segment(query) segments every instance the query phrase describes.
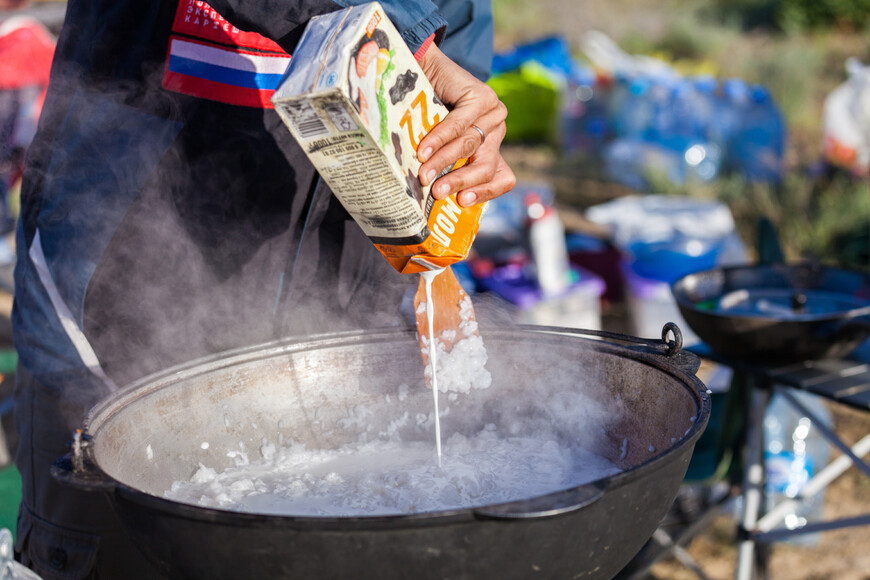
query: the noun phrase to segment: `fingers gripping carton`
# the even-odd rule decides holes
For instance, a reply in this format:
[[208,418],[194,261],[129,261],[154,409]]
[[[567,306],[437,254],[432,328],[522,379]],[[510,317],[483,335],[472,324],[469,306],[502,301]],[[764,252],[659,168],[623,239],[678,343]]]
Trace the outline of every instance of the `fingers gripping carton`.
[[453,196],[437,201],[418,179],[420,164],[415,153],[422,138],[447,115],[448,109],[441,103],[407,45],[377,2],[372,2],[311,19],[271,102],[329,187],[383,255],[401,273],[412,273],[449,265],[465,258],[476,234],[483,204],[462,209]]

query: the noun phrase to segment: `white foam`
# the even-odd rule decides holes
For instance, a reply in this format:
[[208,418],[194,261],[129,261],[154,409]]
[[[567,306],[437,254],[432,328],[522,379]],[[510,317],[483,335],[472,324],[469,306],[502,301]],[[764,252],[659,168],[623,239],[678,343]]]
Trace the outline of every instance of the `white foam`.
[[220,473],[202,464],[190,480],[175,482],[164,497],[187,503],[245,512],[306,516],[350,516],[404,514],[473,507],[529,498],[564,489],[616,473],[620,470],[610,461],[579,448],[569,448],[547,438],[503,436],[492,424],[471,437],[455,434],[445,441],[442,468],[434,462],[432,445],[428,442],[375,441],[349,444],[333,450],[316,450],[297,444],[277,448],[256,461],[231,467]]

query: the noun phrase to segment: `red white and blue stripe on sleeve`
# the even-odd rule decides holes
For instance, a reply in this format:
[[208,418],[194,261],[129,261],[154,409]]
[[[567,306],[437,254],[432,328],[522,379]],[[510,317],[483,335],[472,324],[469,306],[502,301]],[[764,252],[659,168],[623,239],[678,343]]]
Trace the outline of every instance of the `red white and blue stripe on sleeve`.
[[[271,98],[292,58],[277,43],[255,32],[243,31],[235,27],[203,0],[180,0],[172,26],[162,84],[165,89],[199,98],[241,106],[272,109]],[[435,34],[425,40],[415,56],[419,59],[431,45]]]
[[168,60],[163,82],[165,88],[193,96],[237,105],[253,107],[271,107],[270,99],[291,59],[290,55],[257,52],[239,47],[229,48],[181,38],[172,38],[170,42]]

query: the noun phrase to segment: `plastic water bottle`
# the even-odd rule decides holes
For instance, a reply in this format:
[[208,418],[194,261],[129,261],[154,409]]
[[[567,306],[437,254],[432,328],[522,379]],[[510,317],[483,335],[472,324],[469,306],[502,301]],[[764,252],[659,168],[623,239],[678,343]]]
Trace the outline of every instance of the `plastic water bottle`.
[[690,79],[694,94],[692,114],[696,122],[699,135],[712,142],[712,137],[710,133],[710,127],[714,120],[715,94],[717,87],[717,82],[715,78],[709,75],[701,75]]
[[705,124],[709,115],[708,104],[690,81],[681,81],[672,84],[667,101],[663,102],[663,110],[658,116],[659,130],[655,136],[656,140],[665,147],[680,154],[683,162],[685,179],[691,181],[708,182],[719,176],[722,160],[722,148],[707,138]]
[[721,150],[714,144],[703,141],[688,141],[676,139],[670,139],[663,143],[655,143],[634,139],[617,139],[607,145],[603,151],[604,170],[608,178],[639,191],[646,191],[650,189],[649,177],[654,174],[678,185],[688,181],[707,182],[713,180],[719,173],[721,165]]
[[692,88],[692,99],[690,107],[690,115],[693,121],[696,135],[699,140],[689,146],[686,152],[686,159],[695,178],[703,182],[711,181],[720,175],[724,168],[725,162],[725,145],[716,139],[711,132],[711,128],[714,123],[715,109],[715,93],[717,86],[716,80],[710,76],[700,76],[691,80]]
[[607,101],[607,114],[610,126],[616,135],[616,120],[629,94],[629,87],[633,77],[622,71],[616,71],[610,79],[611,86]]
[[785,136],[785,126],[780,112],[767,90],[758,84],[750,88],[750,98],[745,108],[742,122],[734,143],[734,156],[740,170],[748,181],[775,183],[781,181]]
[[653,113],[649,128],[645,136],[650,141],[661,143],[675,143],[678,137],[681,142],[695,137],[690,128],[691,121],[686,114],[685,107],[686,96],[685,92],[686,84],[678,81],[663,82],[659,81],[651,86],[648,97],[651,104]]
[[551,206],[543,202],[539,194],[532,192],[524,196],[528,217],[528,233],[531,255],[538,283],[545,297],[551,297],[561,294],[571,282],[571,271],[564,228],[559,217]]
[[608,88],[598,81],[593,70],[578,66],[567,81],[563,97],[560,137],[563,152],[599,156],[602,144],[609,138],[609,119],[607,97]]
[[713,114],[708,130],[708,138],[711,142],[719,145],[723,152],[723,169],[730,171],[739,170],[739,164],[735,157],[735,139],[741,128],[742,119],[749,102],[749,88],[746,82],[738,78],[726,79],[722,84],[720,90],[714,94],[713,103]]
[[[812,421],[801,413],[782,395],[775,393],[772,397],[764,418],[765,461],[767,510],[787,499],[793,499],[799,494],[808,480],[815,475],[827,464],[830,452],[828,444]],[[797,529],[812,521],[818,521],[822,514],[824,503],[824,489],[813,496],[802,500],[795,510],[785,516],[783,523],[788,529]],[[831,426],[831,415],[819,397],[805,392],[792,390],[791,394],[827,426]],[[790,542],[804,544],[813,544],[818,541],[817,534],[796,535]]]
[[646,191],[650,188],[649,179],[650,175],[654,173],[663,177],[673,183],[682,183],[685,178],[684,166],[680,155],[659,145],[639,139],[619,138],[608,144],[603,151],[603,159],[605,175],[611,180],[639,191]]
[[644,76],[638,76],[628,82],[627,89],[615,113],[614,122],[614,128],[617,136],[630,139],[643,139],[647,134],[654,119],[654,105],[651,99],[652,80]]

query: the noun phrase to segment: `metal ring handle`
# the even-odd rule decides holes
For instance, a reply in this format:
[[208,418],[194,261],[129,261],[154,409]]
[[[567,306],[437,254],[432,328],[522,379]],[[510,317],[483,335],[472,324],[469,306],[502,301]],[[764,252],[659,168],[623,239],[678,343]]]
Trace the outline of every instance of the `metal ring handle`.
[[[677,324],[673,322],[668,322],[663,326],[662,333],[662,341],[667,347],[667,355],[672,356],[677,354],[683,349],[683,338],[682,333]],[[668,337],[671,333],[674,338],[673,342],[669,341]]]

